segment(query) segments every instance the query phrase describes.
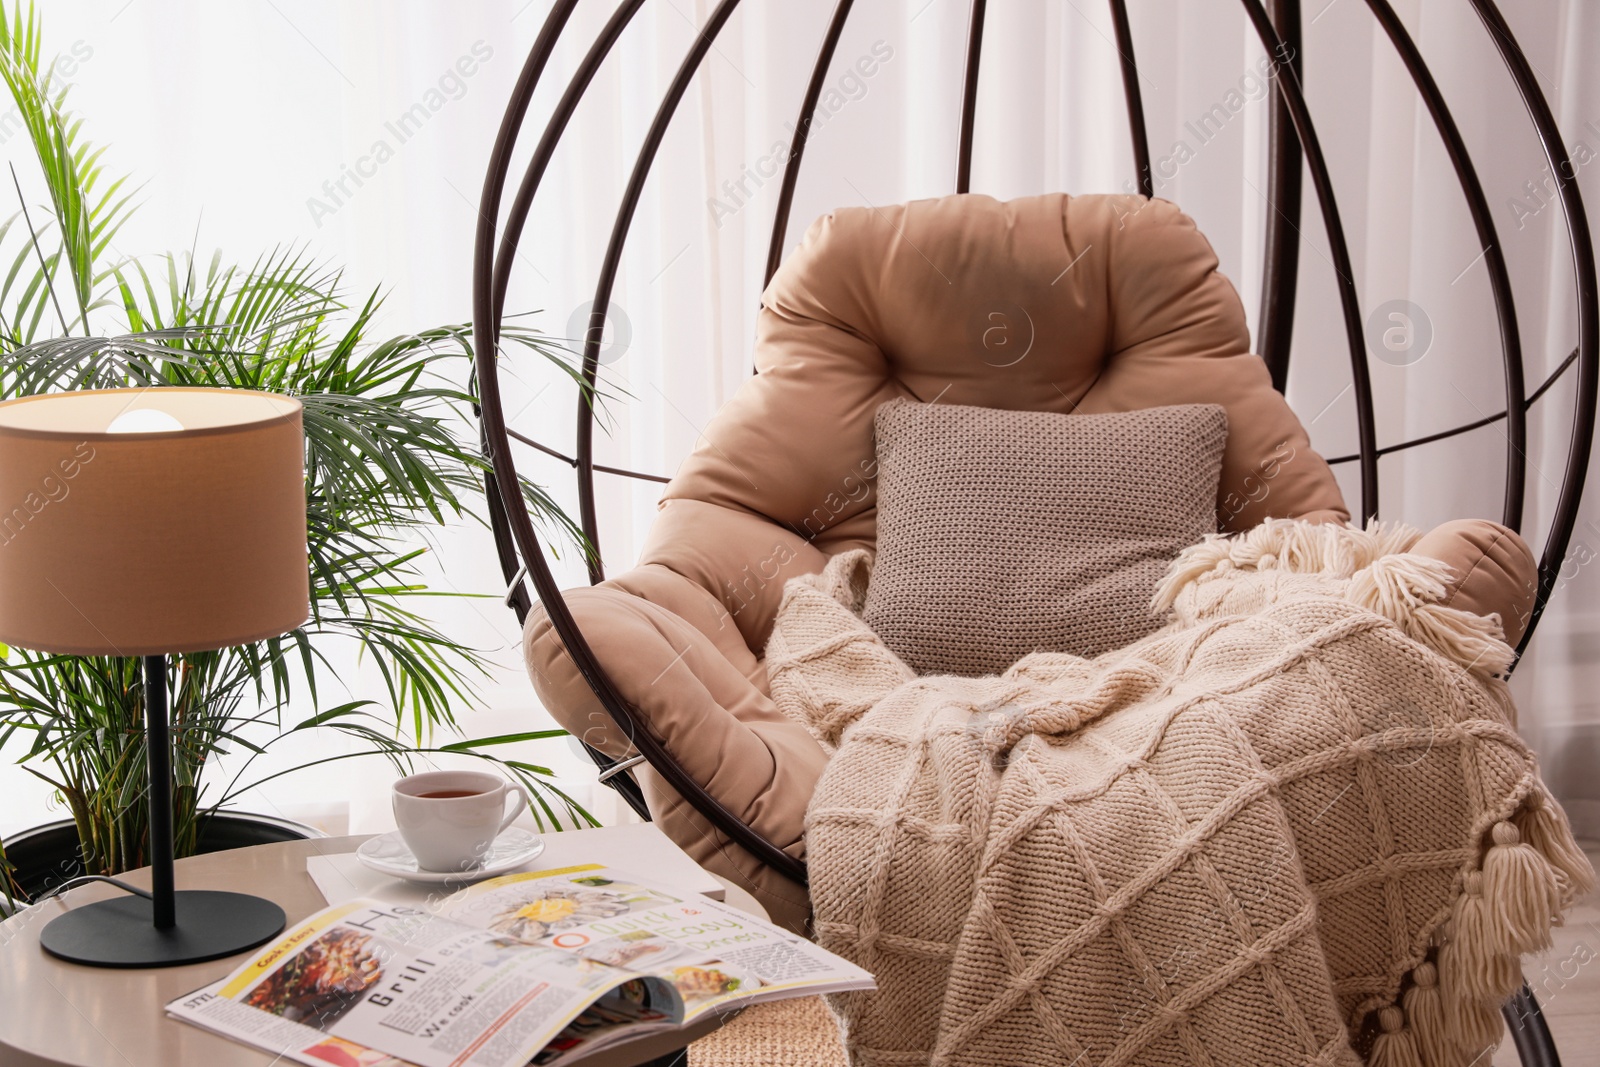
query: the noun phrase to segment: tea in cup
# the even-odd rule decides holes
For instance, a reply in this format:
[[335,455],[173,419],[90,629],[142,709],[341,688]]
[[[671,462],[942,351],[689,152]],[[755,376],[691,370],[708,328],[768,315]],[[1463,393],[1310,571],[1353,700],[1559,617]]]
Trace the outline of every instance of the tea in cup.
[[[409,775],[393,785],[392,806],[399,832],[422,869],[439,872],[469,871],[483,865],[496,839],[530,803],[525,788],[491,773],[478,771],[435,771]],[[515,803],[507,811],[506,796],[515,795]]]

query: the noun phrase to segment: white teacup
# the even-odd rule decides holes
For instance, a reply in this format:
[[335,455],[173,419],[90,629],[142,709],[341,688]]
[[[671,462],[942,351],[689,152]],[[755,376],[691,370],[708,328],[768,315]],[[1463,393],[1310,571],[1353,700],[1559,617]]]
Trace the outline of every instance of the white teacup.
[[[400,834],[423,870],[442,872],[467,871],[482,865],[496,839],[530,803],[523,786],[508,782],[494,774],[480,771],[435,771],[411,775],[394,782],[391,803]],[[508,813],[506,806],[507,794],[514,794],[517,800]]]

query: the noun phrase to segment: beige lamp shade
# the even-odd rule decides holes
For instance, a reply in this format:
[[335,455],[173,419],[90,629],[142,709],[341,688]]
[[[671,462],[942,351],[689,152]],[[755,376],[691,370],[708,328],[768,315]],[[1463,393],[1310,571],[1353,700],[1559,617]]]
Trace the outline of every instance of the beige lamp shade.
[[305,622],[309,609],[301,404],[288,396],[241,390],[162,387],[49,394],[0,403],[0,642],[55,653],[135,656],[217,649],[280,635]]

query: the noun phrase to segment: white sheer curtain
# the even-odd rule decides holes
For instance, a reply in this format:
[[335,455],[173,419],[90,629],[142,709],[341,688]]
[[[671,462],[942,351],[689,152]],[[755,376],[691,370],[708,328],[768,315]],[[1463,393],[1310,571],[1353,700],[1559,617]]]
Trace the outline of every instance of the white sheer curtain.
[[[149,181],[140,215],[121,240],[128,253],[217,245],[242,258],[278,243],[300,243],[346,266],[351,290],[387,286],[386,326],[399,331],[468,317],[470,243],[484,162],[513,80],[549,6],[547,0],[369,5],[266,0],[216,6],[195,0],[100,0],[45,6],[47,49],[75,55],[72,100],[113,165]],[[604,379],[611,393],[597,455],[607,464],[669,474],[745,374],[779,179],[773,174],[833,5],[746,1],[728,24],[674,119],[636,215],[615,290]],[[1501,376],[1485,270],[1447,159],[1406,74],[1360,0],[1306,0],[1305,78],[1338,191],[1364,310],[1403,298],[1423,309],[1433,336],[1425,356],[1404,366],[1372,363],[1382,444],[1501,411]],[[1184,206],[1209,236],[1255,323],[1264,221],[1267,95],[1259,48],[1234,0],[1132,0],[1130,7],[1160,194]],[[860,0],[838,49],[796,197],[788,245],[830,207],[941,195],[951,190],[968,6],[962,0]],[[1132,167],[1108,6],[1099,0],[1014,0],[989,6],[972,189],[1004,198],[1052,189],[1087,192],[1131,189]],[[508,306],[553,335],[581,329],[620,194],[660,97],[713,0],[649,0],[587,95],[541,191],[525,235]],[[1526,115],[1483,29],[1462,3],[1400,0],[1396,5],[1434,69],[1477,159],[1514,277],[1532,383],[1570,351],[1577,335],[1562,225]],[[1517,680],[1525,734],[1543,753],[1551,782],[1589,833],[1600,833],[1600,787],[1585,770],[1600,760],[1600,714],[1592,650],[1600,641],[1597,508],[1585,508],[1566,581]],[[1308,183],[1291,397],[1324,455],[1354,450],[1353,398],[1328,246]],[[1580,161],[1600,150],[1600,77],[1582,60],[1600,47],[1596,12],[1581,0],[1509,0],[1503,5]],[[1384,461],[1383,513],[1424,527],[1456,515],[1498,516],[1505,442],[1498,427]],[[475,735],[546,721],[519,669],[514,620],[495,600],[440,602],[441,623],[496,654],[484,710],[465,715]],[[329,825],[383,828],[385,767],[344,768],[286,779],[251,801],[295,815],[336,812]],[[507,402],[517,428],[569,450],[576,397],[555,373],[522,359]],[[1573,389],[1557,386],[1530,425],[1529,530],[1539,544],[1555,498]],[[626,567],[652,515],[658,486],[602,477],[600,514],[609,568]],[[439,587],[497,595],[503,586],[484,529],[468,525],[442,534],[433,575]],[[536,98],[516,170],[611,4],[582,3]],[[0,833],[39,820],[46,795],[13,766],[0,767]],[[613,818],[606,791],[583,788],[592,773],[557,742],[537,751]],[[575,507],[570,470],[527,454],[524,468]],[[1582,167],[1581,186],[1599,208],[1596,167]],[[353,664],[352,689],[370,697],[372,680]],[[28,167],[20,140],[3,140],[7,158]],[[570,551],[562,577],[583,581]]]

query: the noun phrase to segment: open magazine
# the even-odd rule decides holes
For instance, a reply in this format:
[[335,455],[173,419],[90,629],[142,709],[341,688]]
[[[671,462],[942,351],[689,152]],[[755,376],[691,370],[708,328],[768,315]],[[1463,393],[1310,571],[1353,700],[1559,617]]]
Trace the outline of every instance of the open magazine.
[[603,865],[505,875],[463,890],[431,909],[359,899],[325,909],[284,933],[223,980],[170,1003],[169,1015],[294,1062],[345,1067],[510,1067],[566,1063],[626,1039],[686,1025],[704,1014],[787,997],[875,987],[871,974],[799,937],[710,898],[663,889]]

